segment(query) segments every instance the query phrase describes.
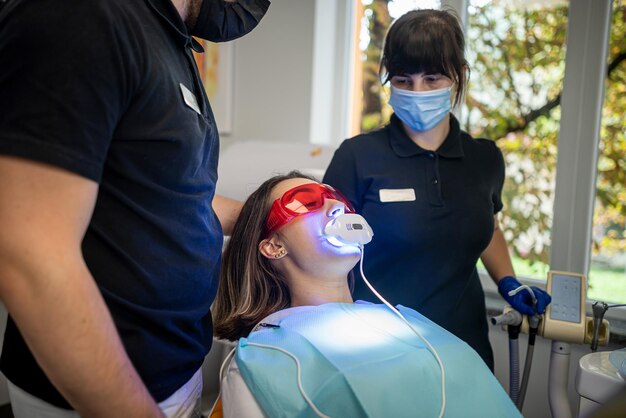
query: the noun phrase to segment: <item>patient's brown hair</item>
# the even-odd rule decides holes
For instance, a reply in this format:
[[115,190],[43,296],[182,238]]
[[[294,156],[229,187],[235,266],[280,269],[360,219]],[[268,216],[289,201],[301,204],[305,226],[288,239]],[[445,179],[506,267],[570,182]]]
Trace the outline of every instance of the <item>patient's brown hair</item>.
[[273,188],[284,180],[302,178],[318,181],[295,170],[284,175],[278,175],[267,180],[254,192],[250,195],[244,204],[224,253],[220,281],[215,302],[212,309],[215,335],[220,338],[235,340],[248,335],[254,326],[269,314],[290,306],[291,302],[290,292],[283,278],[268,259],[258,251],[258,245],[266,234],[265,223],[271,205],[270,196]]

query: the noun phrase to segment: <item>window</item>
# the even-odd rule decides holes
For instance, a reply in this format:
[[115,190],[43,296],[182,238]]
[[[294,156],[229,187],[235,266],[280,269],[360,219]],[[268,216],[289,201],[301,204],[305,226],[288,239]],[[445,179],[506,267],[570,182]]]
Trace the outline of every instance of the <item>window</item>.
[[462,126],[474,137],[483,137],[495,140],[505,157],[507,174],[502,197],[504,205],[500,220],[513,260],[516,273],[520,276],[544,279],[547,277],[555,184],[557,142],[560,118],[559,104],[564,72],[565,47],[568,7],[567,2],[530,3],[527,7],[523,2],[470,0],[468,10],[468,23],[466,31],[467,57],[471,71],[468,93],[465,106],[461,113]]

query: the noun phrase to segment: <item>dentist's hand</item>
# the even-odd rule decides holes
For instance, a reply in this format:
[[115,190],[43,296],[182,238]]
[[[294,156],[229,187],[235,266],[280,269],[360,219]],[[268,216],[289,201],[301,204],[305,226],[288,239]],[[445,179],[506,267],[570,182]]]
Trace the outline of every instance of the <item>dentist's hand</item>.
[[522,285],[515,277],[507,276],[498,281],[498,290],[505,300],[510,304],[512,308],[525,315],[543,314],[547,306],[551,301],[551,296],[543,290],[534,286],[531,287],[537,300],[537,311],[536,313],[533,305],[531,293],[526,289],[522,290],[518,293],[512,296],[509,296],[509,292],[516,289]]

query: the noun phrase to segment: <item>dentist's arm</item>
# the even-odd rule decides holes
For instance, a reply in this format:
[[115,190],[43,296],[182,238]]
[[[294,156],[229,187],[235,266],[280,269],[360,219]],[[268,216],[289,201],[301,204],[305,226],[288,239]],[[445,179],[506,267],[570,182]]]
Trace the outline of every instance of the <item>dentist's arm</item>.
[[0,155],[0,297],[17,325],[38,362],[52,382],[82,417],[159,417],[163,416],[128,359],[108,310],[82,256],[81,243],[94,207],[98,188],[96,183],[61,169],[27,160]]

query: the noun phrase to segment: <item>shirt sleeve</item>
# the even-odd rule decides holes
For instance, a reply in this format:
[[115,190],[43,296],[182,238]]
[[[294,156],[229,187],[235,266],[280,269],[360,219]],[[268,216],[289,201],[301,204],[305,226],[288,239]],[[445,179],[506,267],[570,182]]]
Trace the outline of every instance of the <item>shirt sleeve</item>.
[[355,209],[357,213],[361,211],[363,204],[363,187],[361,177],[358,173],[357,160],[354,154],[354,150],[351,146],[351,141],[356,141],[359,139],[346,139],[335,152],[323,178],[323,183],[331,185],[338,190],[348,199]]
[[99,182],[107,151],[122,110],[127,105],[130,80],[128,67],[135,65],[128,43],[129,36],[124,29],[124,22],[113,17],[110,10],[89,10],[100,7],[98,2],[43,0],[39,2],[23,1],[0,17],[0,60],[2,67],[0,74],[0,96],[3,100],[0,115],[0,153],[26,158],[62,167]]

